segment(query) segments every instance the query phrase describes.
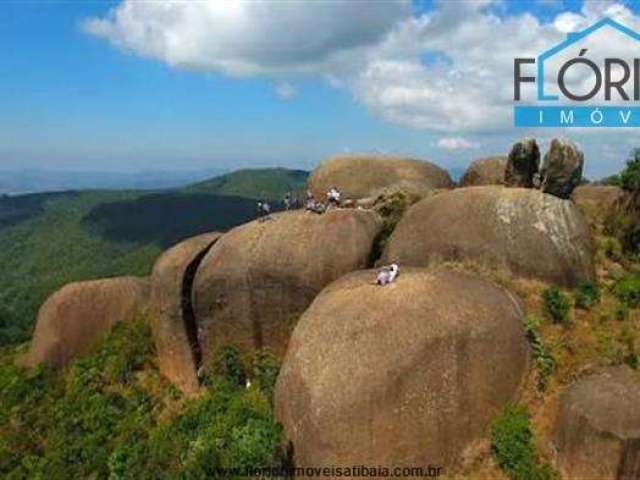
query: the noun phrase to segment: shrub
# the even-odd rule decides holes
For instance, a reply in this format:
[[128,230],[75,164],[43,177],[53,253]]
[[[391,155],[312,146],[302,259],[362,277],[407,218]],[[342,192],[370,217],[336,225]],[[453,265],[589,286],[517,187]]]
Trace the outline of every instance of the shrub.
[[603,178],[599,181],[600,184],[610,186],[621,186],[621,181],[620,176],[619,174],[615,174],[607,177]]
[[569,324],[569,319],[570,303],[566,295],[562,293],[558,287],[552,286],[544,291],[543,296],[546,311],[552,321],[564,325]]
[[494,419],[491,426],[492,453],[498,464],[511,479],[518,480],[549,480],[557,478],[557,475],[548,463],[541,464],[535,449],[533,432],[530,423],[530,415],[526,406],[516,405],[508,405],[500,416]]
[[589,309],[600,301],[601,295],[598,285],[592,282],[585,282],[579,285],[577,292],[575,294],[575,308]]
[[[620,241],[616,238],[608,236],[604,238],[600,241],[600,246],[606,257],[617,262],[621,261],[623,257],[623,249]],[[608,221],[607,229],[613,233],[617,233],[622,227],[618,224],[622,221],[620,216],[613,216]]]
[[538,380],[537,387],[539,391],[545,391],[547,386],[549,378],[553,373],[557,366],[557,362],[549,346],[545,344],[538,330],[540,322],[533,316],[529,315],[524,318],[524,325],[527,337],[532,349],[532,353],[538,374]]
[[624,321],[624,320],[628,319],[629,313],[629,308],[626,303],[622,302],[620,302],[616,307],[614,313],[615,318],[620,321]]
[[273,398],[277,377],[279,373],[279,365],[277,359],[269,350],[262,349],[255,353],[253,361],[253,377],[260,388],[271,401]]
[[623,277],[617,281],[614,287],[614,292],[616,296],[630,308],[636,308],[640,302],[640,278],[638,275],[630,274]]
[[621,187],[626,190],[634,192],[640,190],[640,149],[636,148],[632,150],[632,151],[623,170],[619,175]]
[[213,374],[221,376],[231,381],[235,384],[244,386],[247,378],[246,368],[242,361],[239,349],[235,344],[227,344],[219,348],[215,353],[211,368]]

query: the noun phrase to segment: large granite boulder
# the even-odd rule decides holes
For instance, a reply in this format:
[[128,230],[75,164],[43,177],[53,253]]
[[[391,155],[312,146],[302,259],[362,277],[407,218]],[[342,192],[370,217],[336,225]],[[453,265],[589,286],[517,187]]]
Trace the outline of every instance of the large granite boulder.
[[243,349],[269,347],[279,358],[284,355],[290,334],[298,318],[324,286],[347,273],[367,266],[374,241],[382,226],[381,218],[375,212],[355,209],[333,209],[322,215],[302,211],[286,212],[274,215],[263,221],[254,221],[231,230],[216,243],[201,263],[195,278],[193,300],[199,331],[199,341],[205,364],[219,346],[233,342]]
[[151,292],[150,303],[151,323],[158,359],[158,365],[161,373],[187,394],[197,392],[199,385],[197,373],[202,358],[197,337],[197,320],[194,313],[191,297],[193,281],[198,267],[206,254],[221,235],[220,233],[208,233],[185,240],[166,251],[155,263],[151,277]]
[[398,157],[374,155],[345,155],[334,157],[324,161],[311,173],[307,184],[316,198],[324,199],[328,190],[333,187],[337,188],[343,193],[345,198],[358,199],[375,197],[384,192],[402,190],[409,193],[422,195],[433,189],[452,188],[454,184],[449,175],[445,170],[427,161]]
[[87,353],[96,342],[110,331],[113,326],[118,322],[131,320],[147,306],[149,286],[146,279],[131,277],[120,277],[108,279],[70,283],[51,295],[40,308],[30,349],[24,361],[31,366],[42,363],[54,366],[63,366],[73,359]]
[[367,270],[349,274],[324,289],[301,318],[293,334],[276,386],[276,414],[292,444],[296,466],[315,466],[384,465],[390,467],[438,465],[448,470],[467,446],[484,436],[489,419],[514,398],[528,366],[528,348],[521,323],[522,311],[514,296],[507,291],[480,277],[443,269],[434,270],[403,268],[395,282],[382,288],[375,285],[376,271]]
[[575,479],[622,480],[636,480],[640,478],[640,374],[625,366],[608,368],[580,380],[568,387],[562,396],[560,411],[555,431],[555,441],[558,455],[557,466],[565,478]]
[[514,144],[509,154],[505,174],[505,184],[509,187],[515,187],[530,188],[534,187],[534,177],[538,174],[540,161],[540,152],[535,139],[529,138],[520,141]]
[[618,209],[625,196],[625,192],[620,187],[588,184],[579,186],[572,193],[571,198],[590,221],[594,223],[601,223]]
[[442,261],[469,261],[494,269],[503,269],[515,274],[567,286],[574,286],[583,281],[592,279],[594,275],[592,244],[589,228],[581,213],[573,203],[532,189],[501,188],[496,185],[458,189],[440,193],[417,203],[410,208],[399,223],[387,244],[383,257],[386,262],[396,261],[402,265],[425,266]]
[[543,164],[540,173],[541,184],[540,187],[543,192],[551,194],[564,199],[570,198],[572,192],[582,182],[582,176],[584,160],[583,152],[577,148],[574,144],[566,140],[560,139],[554,139],[551,143],[549,152],[545,155]]
[[507,157],[501,156],[497,156],[474,160],[469,166],[458,184],[462,187],[489,185],[504,185],[507,163]]

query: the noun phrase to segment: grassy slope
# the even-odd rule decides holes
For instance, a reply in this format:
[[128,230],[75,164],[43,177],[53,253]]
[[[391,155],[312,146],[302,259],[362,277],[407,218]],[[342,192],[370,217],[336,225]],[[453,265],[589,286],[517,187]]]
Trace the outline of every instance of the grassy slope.
[[308,176],[308,172],[297,170],[291,170],[279,168],[273,169],[248,169],[240,170],[189,186],[184,190],[189,192],[214,193],[220,195],[234,195],[251,198],[262,198],[276,200],[280,200],[286,192],[299,192],[303,190]]

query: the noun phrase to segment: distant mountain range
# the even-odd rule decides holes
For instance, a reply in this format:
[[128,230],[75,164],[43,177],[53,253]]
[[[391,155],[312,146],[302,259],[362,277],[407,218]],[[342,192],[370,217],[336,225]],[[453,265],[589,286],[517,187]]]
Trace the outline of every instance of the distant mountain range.
[[204,170],[170,171],[144,171],[128,173],[99,171],[62,171],[29,169],[25,170],[0,170],[0,194],[17,194],[92,189],[139,189],[143,190],[173,188],[182,187],[224,173],[221,169],[212,168]]

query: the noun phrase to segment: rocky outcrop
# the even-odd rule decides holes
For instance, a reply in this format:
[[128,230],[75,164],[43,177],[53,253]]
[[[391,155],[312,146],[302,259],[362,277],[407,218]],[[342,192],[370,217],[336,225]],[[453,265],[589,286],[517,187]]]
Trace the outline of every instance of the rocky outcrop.
[[98,339],[107,334],[116,323],[130,320],[146,307],[149,287],[146,279],[131,277],[116,278],[72,283],[65,286],[49,297],[40,309],[30,349],[25,361],[29,366],[44,363],[54,366],[63,366],[73,359],[88,352]]
[[582,182],[582,176],[584,160],[584,154],[574,144],[566,140],[558,139],[554,139],[551,143],[549,152],[545,155],[543,165],[540,173],[541,183],[540,187],[543,192],[551,194],[564,199],[570,198],[572,191]]
[[492,157],[474,160],[469,166],[458,184],[462,187],[489,185],[504,185],[507,163],[507,157],[500,156]]
[[157,353],[159,369],[164,376],[186,393],[193,393],[198,390],[197,372],[201,361],[201,354],[197,336],[197,321],[194,314],[191,298],[193,281],[199,264],[211,247],[220,237],[221,233],[208,233],[191,238],[167,250],[156,262],[151,277],[151,293],[150,302],[151,324]]
[[640,476],[640,375],[627,367],[619,367],[609,368],[580,380],[567,388],[562,397],[560,413],[556,427],[555,438],[558,456],[557,465],[564,478],[611,480],[637,480]]
[[412,206],[403,217],[389,240],[383,259],[388,262],[395,261],[402,265],[426,266],[442,260],[470,261],[495,269],[505,269],[515,274],[571,287],[594,277],[592,244],[588,226],[582,215],[573,203],[532,189],[521,189],[486,186],[451,190],[425,199]]
[[592,185],[586,185],[578,186],[572,193],[571,198],[586,216],[593,222],[602,222],[618,208],[625,195],[624,191],[620,187],[614,186]]
[[290,334],[300,315],[324,286],[348,272],[366,267],[374,241],[383,224],[376,212],[353,209],[333,209],[322,215],[300,211],[277,214],[263,221],[255,221],[236,228],[229,232],[216,243],[202,262],[195,279],[193,300],[199,328],[199,341],[205,364],[219,346],[228,343],[235,343],[243,348],[269,347],[279,358],[284,355]]
[[527,138],[514,144],[509,154],[505,174],[505,184],[509,187],[515,187],[530,188],[534,187],[534,176],[538,173],[540,161],[540,152],[535,139]]
[[324,199],[328,190],[333,187],[337,188],[343,193],[345,198],[356,199],[375,197],[387,190],[402,190],[409,193],[422,195],[430,190],[453,187],[453,182],[445,170],[427,161],[388,156],[364,155],[345,155],[331,158],[322,162],[311,174],[308,182],[309,188],[316,198]]
[[382,288],[375,285],[376,272],[371,270],[349,274],[325,288],[301,318],[292,337],[276,386],[276,414],[293,446],[296,466],[357,465],[414,466],[433,464],[449,468],[467,445],[482,436],[491,417],[514,397],[527,367],[528,352],[521,322],[522,310],[512,294],[479,277],[452,271],[403,268],[394,284]]

